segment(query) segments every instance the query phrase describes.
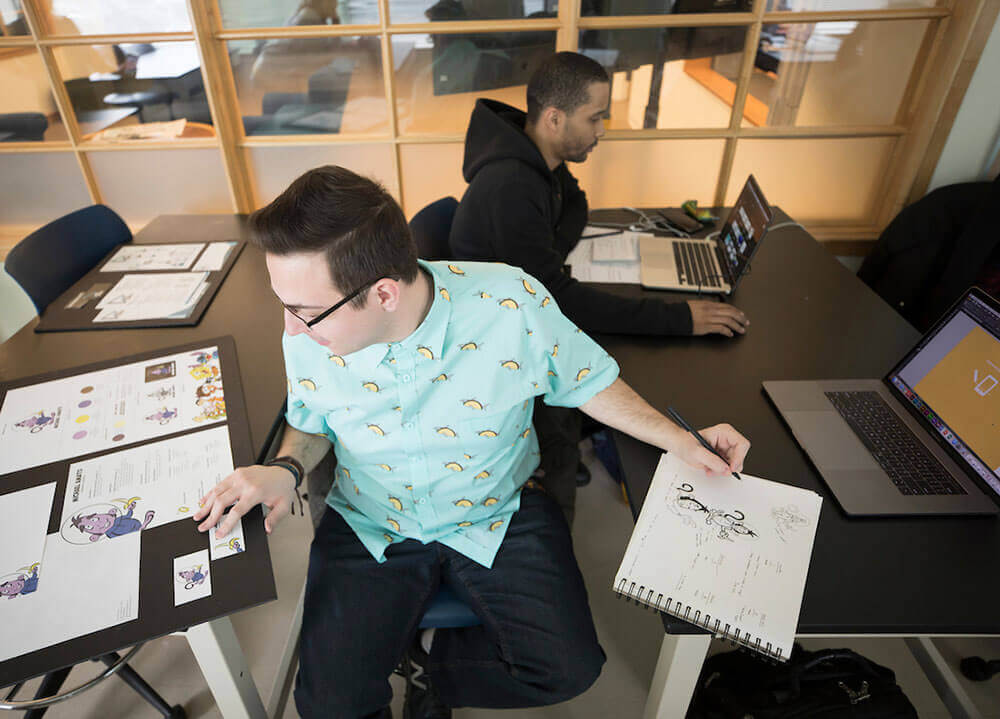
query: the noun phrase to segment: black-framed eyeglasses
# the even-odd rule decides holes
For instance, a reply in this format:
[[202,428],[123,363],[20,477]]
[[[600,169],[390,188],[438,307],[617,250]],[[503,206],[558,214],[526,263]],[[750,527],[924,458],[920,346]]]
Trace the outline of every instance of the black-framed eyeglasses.
[[383,278],[379,277],[362,285],[329,308],[310,320],[306,320],[283,303],[282,306],[287,311],[303,323],[307,328],[311,328],[326,318],[331,314],[342,306],[350,301],[377,282]]

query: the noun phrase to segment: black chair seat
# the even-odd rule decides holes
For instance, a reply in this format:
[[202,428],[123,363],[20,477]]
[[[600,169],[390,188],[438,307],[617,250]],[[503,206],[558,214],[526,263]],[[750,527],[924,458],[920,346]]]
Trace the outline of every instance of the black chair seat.
[[450,231],[453,219],[458,206],[458,201],[452,197],[445,197],[428,205],[418,212],[409,222],[409,226],[416,245],[419,258],[426,260],[436,260],[451,259],[449,240]]

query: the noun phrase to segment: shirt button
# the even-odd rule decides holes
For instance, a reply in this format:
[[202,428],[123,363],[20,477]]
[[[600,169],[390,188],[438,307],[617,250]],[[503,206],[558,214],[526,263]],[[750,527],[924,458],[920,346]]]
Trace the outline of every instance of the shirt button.
[[404,428],[409,430],[414,428],[414,423],[412,422],[405,422],[403,426]]
[[412,379],[412,375],[407,374],[402,376],[402,381],[405,383],[409,383]]
[[420,505],[426,504],[426,500],[425,498],[422,498],[418,499],[418,504],[422,504]]

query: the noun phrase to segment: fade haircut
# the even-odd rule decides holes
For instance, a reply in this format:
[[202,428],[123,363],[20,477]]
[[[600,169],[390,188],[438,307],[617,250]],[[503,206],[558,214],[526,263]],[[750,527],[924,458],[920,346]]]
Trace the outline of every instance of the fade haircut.
[[536,123],[545,108],[552,106],[569,115],[589,101],[589,86],[595,82],[610,83],[609,78],[603,67],[595,61],[581,54],[572,52],[559,52],[546,59],[532,74],[527,87],[527,121],[532,124]]
[[[392,196],[378,183],[339,166],[327,165],[310,170],[298,178],[269,205],[254,212],[249,219],[251,242],[265,252],[280,256],[304,252],[324,251],[333,285],[346,296],[366,283],[388,276],[410,284],[418,275],[417,252],[402,210]],[[353,307],[363,308],[368,294],[363,292],[350,301]]]

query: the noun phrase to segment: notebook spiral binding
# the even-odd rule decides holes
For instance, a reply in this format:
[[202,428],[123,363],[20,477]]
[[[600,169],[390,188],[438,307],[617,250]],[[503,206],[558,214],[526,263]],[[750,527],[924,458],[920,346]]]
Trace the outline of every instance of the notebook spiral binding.
[[623,577],[615,589],[616,596],[627,601],[631,599],[636,605],[657,610],[701,627],[734,646],[751,651],[775,662],[784,661],[782,648],[772,648],[771,641],[763,645],[760,637],[754,637],[748,632],[744,632],[720,621],[679,601],[674,602],[671,597],[667,597],[651,588],[640,585],[636,588],[636,584]]

